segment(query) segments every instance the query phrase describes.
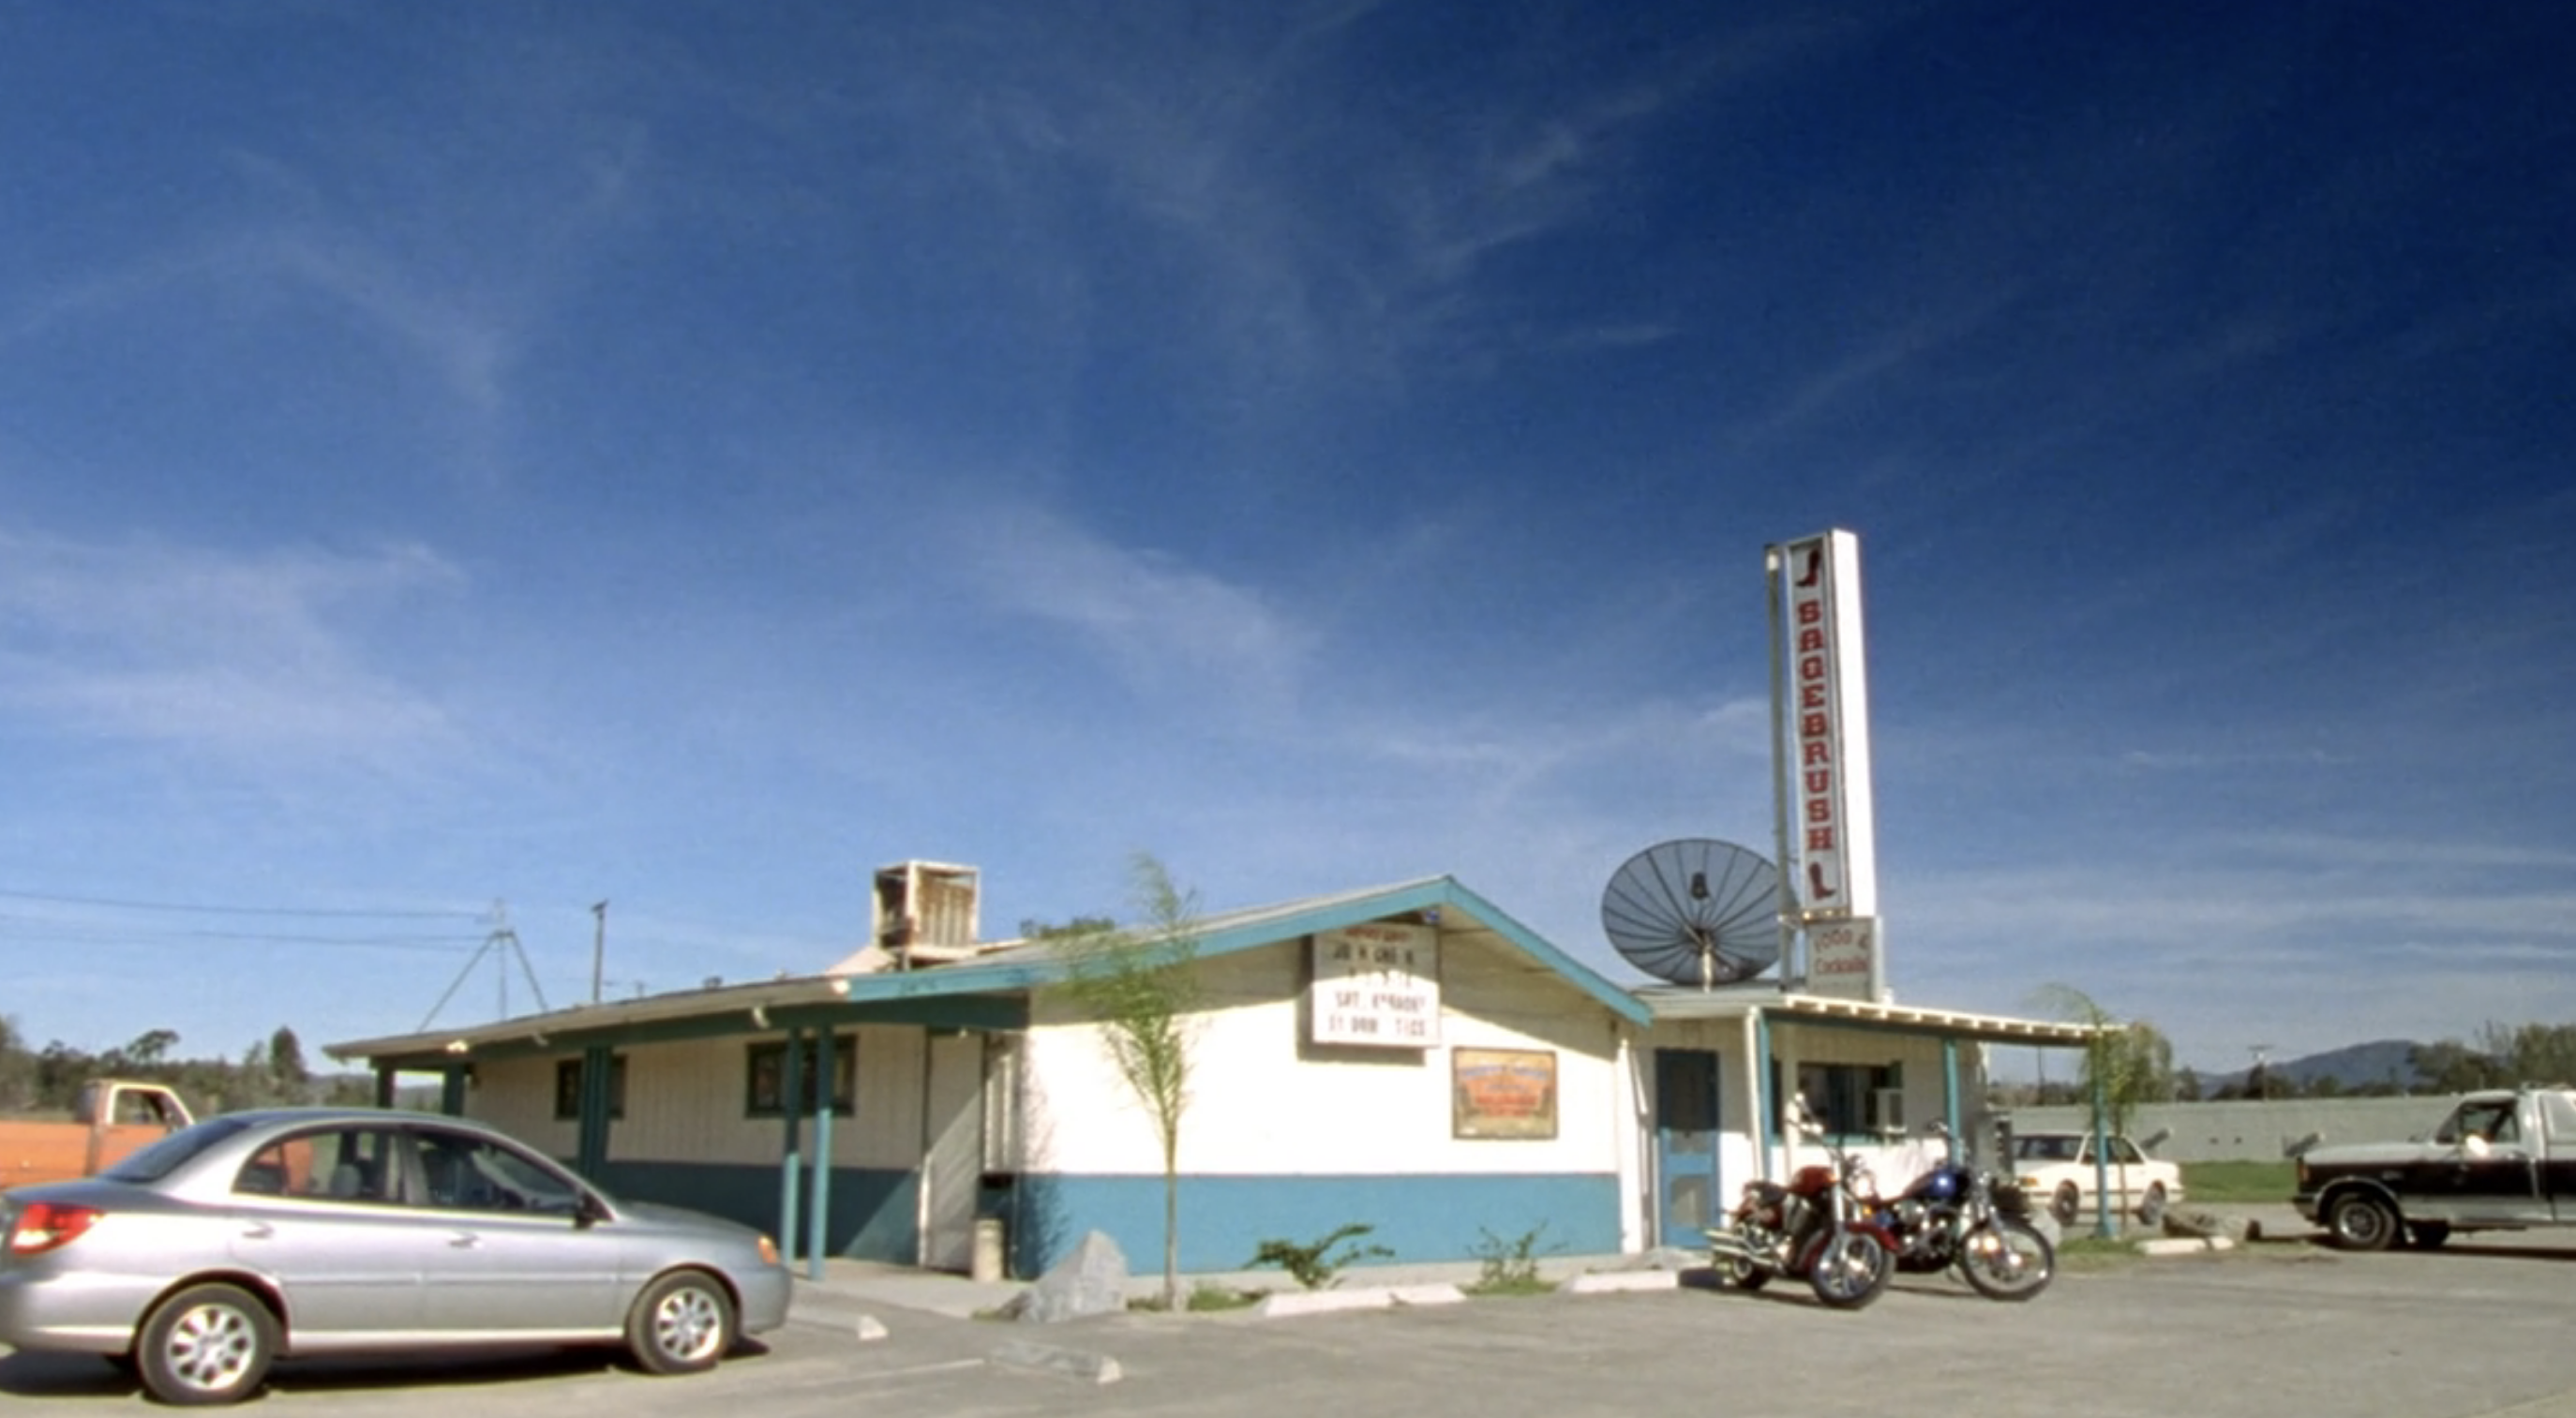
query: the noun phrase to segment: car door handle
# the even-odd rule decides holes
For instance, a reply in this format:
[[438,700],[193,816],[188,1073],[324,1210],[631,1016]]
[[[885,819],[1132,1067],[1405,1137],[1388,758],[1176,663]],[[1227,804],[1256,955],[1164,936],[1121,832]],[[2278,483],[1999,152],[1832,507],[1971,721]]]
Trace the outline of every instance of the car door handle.
[[453,1234],[448,1244],[452,1249],[472,1249],[480,1246],[479,1236],[473,1233],[461,1232]]
[[273,1227],[263,1222],[244,1223],[240,1235],[247,1240],[264,1240],[273,1237]]

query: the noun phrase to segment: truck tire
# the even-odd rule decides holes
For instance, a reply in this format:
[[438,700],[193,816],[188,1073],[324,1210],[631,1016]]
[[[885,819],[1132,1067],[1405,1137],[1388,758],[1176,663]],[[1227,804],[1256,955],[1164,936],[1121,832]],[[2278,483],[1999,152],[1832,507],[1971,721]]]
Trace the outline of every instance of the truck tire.
[[2376,1252],[2388,1249],[2403,1231],[2403,1223],[2395,1207],[2380,1197],[2365,1192],[2347,1192],[2331,1203],[2326,1216],[2327,1231],[2334,1244],[2343,1249],[2362,1252]]

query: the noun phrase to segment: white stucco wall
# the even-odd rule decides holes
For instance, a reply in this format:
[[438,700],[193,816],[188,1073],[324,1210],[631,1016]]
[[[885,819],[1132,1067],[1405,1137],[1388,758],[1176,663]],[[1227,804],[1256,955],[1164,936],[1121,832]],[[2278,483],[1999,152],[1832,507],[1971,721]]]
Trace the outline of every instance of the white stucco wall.
[[[1201,963],[1207,1010],[1193,1046],[1192,1105],[1182,1128],[1182,1167],[1195,1175],[1600,1173],[1633,1156],[1638,1100],[1614,1015],[1600,1003],[1504,947],[1473,936],[1443,936],[1440,1041],[1425,1050],[1308,1045],[1304,1012],[1305,944],[1294,941]],[[1097,1026],[1071,1017],[1063,996],[1041,996],[1027,1040],[1025,1161],[1029,1169],[1100,1175],[1153,1175],[1161,1170],[1150,1121],[1112,1066]],[[1552,1140],[1459,1139],[1453,1135],[1452,1058],[1461,1047],[1545,1050],[1556,1056],[1558,1127]]]

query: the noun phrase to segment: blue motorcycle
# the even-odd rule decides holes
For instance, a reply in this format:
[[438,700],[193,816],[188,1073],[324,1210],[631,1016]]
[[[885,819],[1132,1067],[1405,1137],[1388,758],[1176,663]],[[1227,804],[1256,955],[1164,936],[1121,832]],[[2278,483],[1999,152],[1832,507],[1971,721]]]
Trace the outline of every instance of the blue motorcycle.
[[1896,1270],[1912,1273],[1935,1273],[1955,1267],[1973,1288],[1989,1299],[2011,1302],[2025,1301],[2047,1287],[2054,1275],[2054,1246],[2028,1221],[2029,1201],[2018,1186],[1960,1162],[1946,1128],[1934,1128],[1945,1144],[1944,1160],[1908,1186],[1898,1197],[1878,1202],[1871,1217],[1891,1240]]

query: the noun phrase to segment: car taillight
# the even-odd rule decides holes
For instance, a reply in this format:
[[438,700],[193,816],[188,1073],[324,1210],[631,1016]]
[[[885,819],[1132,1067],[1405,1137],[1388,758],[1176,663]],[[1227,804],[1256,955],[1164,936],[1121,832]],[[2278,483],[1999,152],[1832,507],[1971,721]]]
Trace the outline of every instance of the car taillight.
[[66,1245],[84,1233],[104,1213],[100,1208],[58,1203],[32,1202],[21,1211],[9,1233],[8,1248],[12,1255],[33,1256]]

